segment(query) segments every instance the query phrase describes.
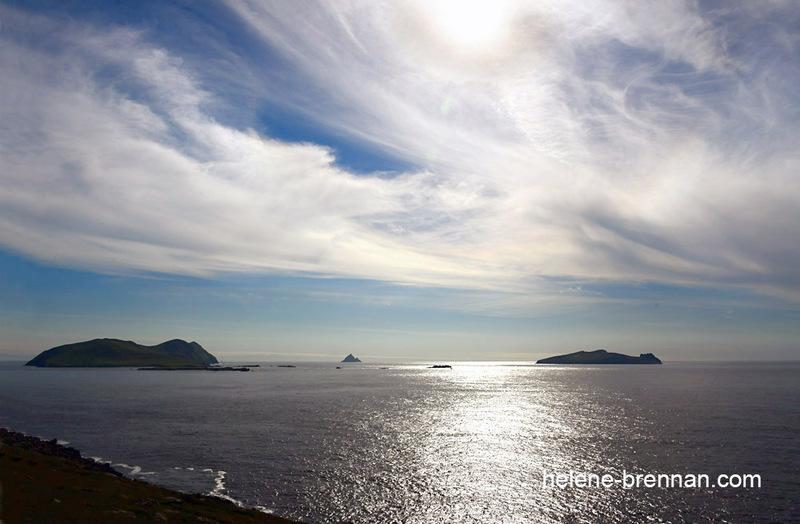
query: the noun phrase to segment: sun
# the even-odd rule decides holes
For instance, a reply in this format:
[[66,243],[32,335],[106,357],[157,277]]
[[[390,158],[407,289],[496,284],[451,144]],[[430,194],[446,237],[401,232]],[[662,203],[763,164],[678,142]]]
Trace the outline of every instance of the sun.
[[502,0],[439,0],[425,3],[428,21],[436,36],[446,45],[461,53],[474,54],[486,54],[503,46],[508,37],[511,14],[509,3]]

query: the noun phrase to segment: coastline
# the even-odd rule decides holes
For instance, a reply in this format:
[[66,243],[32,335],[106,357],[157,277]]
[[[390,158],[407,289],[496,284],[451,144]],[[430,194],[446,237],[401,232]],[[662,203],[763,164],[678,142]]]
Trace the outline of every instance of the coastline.
[[127,518],[187,522],[246,522],[280,524],[297,522],[253,509],[242,508],[225,499],[207,495],[183,493],[144,482],[126,478],[112,467],[81,456],[77,449],[58,444],[56,440],[47,441],[0,427],[0,522],[97,521],[113,521]]

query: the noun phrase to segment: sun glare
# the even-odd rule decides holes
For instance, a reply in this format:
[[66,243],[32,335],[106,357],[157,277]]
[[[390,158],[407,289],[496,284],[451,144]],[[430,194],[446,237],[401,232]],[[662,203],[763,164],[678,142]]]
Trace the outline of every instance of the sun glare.
[[510,16],[510,10],[507,3],[499,0],[442,0],[429,4],[431,23],[438,36],[449,45],[461,51],[481,53],[502,45],[507,35]]

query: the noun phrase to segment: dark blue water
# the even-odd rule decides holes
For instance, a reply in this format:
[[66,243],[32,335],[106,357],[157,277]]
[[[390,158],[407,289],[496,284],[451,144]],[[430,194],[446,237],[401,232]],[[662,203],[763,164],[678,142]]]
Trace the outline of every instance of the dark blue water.
[[[313,522],[453,522],[740,521],[786,522],[800,519],[800,363],[667,364],[663,366],[551,366],[454,363],[453,370],[429,369],[422,365],[373,365],[299,364],[297,368],[262,367],[251,372],[148,372],[123,369],[46,369],[0,366],[0,426],[44,437],[66,440],[85,454],[110,461],[131,476],[190,492],[213,493],[286,516]],[[543,475],[570,472],[621,477],[625,474],[707,474],[714,482],[719,474],[759,474],[761,488],[575,487],[543,486]]]

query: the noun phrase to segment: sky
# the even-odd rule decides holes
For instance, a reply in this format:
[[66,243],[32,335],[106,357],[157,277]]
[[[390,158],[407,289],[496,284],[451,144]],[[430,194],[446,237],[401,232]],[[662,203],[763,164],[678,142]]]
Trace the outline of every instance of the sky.
[[800,360],[800,89],[800,9],[796,1],[461,0],[223,1],[24,1],[0,4],[0,357],[24,360],[52,346],[107,336],[151,344],[174,338],[197,341],[218,357],[230,360],[338,360],[350,352],[367,361],[420,360],[531,360],[559,353],[600,348],[627,353],[654,352],[664,360]]

